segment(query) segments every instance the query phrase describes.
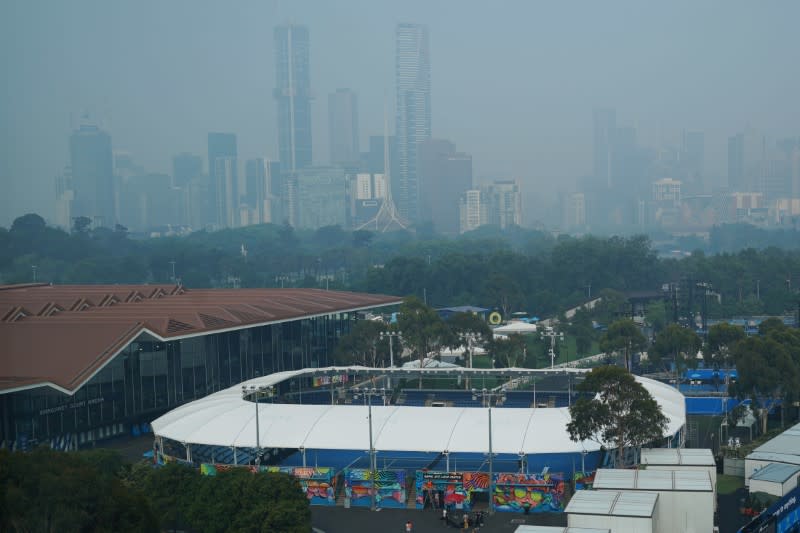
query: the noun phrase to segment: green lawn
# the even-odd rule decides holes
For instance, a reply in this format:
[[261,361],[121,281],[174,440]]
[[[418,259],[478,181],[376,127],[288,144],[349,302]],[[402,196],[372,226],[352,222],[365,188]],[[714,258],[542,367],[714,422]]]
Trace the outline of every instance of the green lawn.
[[738,489],[744,487],[744,482],[742,477],[718,474],[717,479],[717,494],[732,494]]

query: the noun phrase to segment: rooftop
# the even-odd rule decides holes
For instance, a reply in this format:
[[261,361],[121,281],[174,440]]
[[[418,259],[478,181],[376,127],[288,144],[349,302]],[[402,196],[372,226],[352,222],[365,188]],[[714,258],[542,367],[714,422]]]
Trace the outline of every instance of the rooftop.
[[187,289],[179,285],[70,285],[27,284],[0,286],[0,344],[3,348],[3,356],[0,360],[0,393],[47,384],[68,393],[73,392],[141,333],[146,333],[157,340],[170,340],[336,313],[347,312],[402,303],[398,297],[314,289]]
[[751,476],[751,480],[758,480],[779,483],[783,483],[793,477],[797,477],[800,472],[800,466],[794,465],[773,463],[757,471]]
[[673,448],[646,448],[641,450],[641,464],[646,465],[670,466],[674,465],[693,466],[716,466],[713,454],[710,449],[696,448],[683,448],[679,449]]
[[711,492],[713,489],[709,473],[704,470],[692,471],[609,469],[598,469],[593,486],[596,489],[631,490],[671,491]]
[[652,517],[658,498],[658,493],[637,491],[631,492],[603,491],[590,490],[580,490],[575,493],[564,511],[569,514],[602,515],[636,517]]
[[756,453],[763,453],[789,455],[795,457],[794,461],[790,461],[796,464],[800,464],[800,423],[799,423],[755,449],[752,455]]

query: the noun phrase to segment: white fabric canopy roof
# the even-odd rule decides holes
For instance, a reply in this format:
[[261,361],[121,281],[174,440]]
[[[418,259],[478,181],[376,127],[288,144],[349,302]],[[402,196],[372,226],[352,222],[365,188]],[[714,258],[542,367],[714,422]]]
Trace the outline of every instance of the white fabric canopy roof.
[[493,329],[493,333],[506,334],[515,334],[513,333],[522,334],[535,333],[538,329],[536,325],[523,322],[511,322]]
[[[242,385],[238,385],[177,408],[154,421],[152,427],[156,435],[181,442],[223,446],[256,447],[256,409],[258,409],[259,445],[268,448],[295,448],[342,450],[367,450],[369,446],[368,407],[361,405],[312,405],[255,403],[242,399]],[[387,406],[372,406],[374,445],[378,451],[465,452],[488,453],[488,412],[487,408]],[[492,413],[493,452],[513,454],[565,453],[598,450],[600,445],[591,441],[572,443],[565,428],[570,419],[568,408],[493,408]],[[667,385],[644,378],[636,377],[656,398],[669,420],[667,435],[674,435],[685,423],[684,398],[678,391]],[[245,386],[269,385],[307,371],[301,370],[270,375],[245,382]]]

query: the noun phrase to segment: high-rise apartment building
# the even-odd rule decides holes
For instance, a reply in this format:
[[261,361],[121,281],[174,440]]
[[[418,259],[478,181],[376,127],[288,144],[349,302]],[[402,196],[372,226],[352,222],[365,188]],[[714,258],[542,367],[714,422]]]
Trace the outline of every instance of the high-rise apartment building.
[[338,89],[334,92],[329,94],[328,99],[329,120],[330,162],[335,165],[351,165],[359,162],[360,156],[359,144],[358,109],[357,96],[355,92],[349,89]]
[[310,52],[309,31],[307,27],[289,24],[275,28],[274,33],[276,60],[276,86],[273,94],[277,102],[279,158],[282,172],[291,172],[312,165],[311,102],[312,96],[310,86]]
[[338,225],[344,227],[346,223],[347,208],[346,191],[346,175],[344,169],[337,167],[308,167],[296,172],[296,190],[297,198],[296,223],[291,224],[300,228],[317,229],[325,226]]
[[110,136],[95,125],[83,124],[70,135],[70,155],[74,196],[71,212],[72,217],[88,217],[95,226],[113,227],[116,222],[113,160]]
[[463,233],[474,230],[488,223],[488,203],[484,192],[478,189],[471,189],[463,193],[460,202],[460,233]]
[[400,216],[412,222],[418,222],[420,218],[419,205],[420,193],[417,172],[417,146],[431,136],[431,83],[428,28],[422,25],[403,23],[396,27],[396,136],[398,159],[398,173],[391,176],[392,194],[397,206]]

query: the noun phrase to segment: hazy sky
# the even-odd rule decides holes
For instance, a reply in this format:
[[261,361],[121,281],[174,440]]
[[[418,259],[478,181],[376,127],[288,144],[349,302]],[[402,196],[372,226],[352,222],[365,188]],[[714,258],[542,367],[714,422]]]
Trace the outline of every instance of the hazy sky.
[[515,177],[548,199],[558,190],[570,190],[575,179],[590,172],[591,163],[591,109],[598,106],[616,106],[619,123],[637,126],[641,142],[655,147],[677,142],[682,129],[706,131],[707,169],[712,178],[724,176],[727,136],[750,124],[771,136],[800,135],[800,43],[797,38],[800,3],[795,0],[761,2],[743,1],[482,1],[215,1],[1,0],[0,5],[0,120],[1,225],[28,211],[53,215],[53,179],[69,161],[68,138],[74,119],[87,109],[111,134],[115,151],[126,151],[150,171],[171,172],[171,155],[185,150],[206,156],[207,131],[236,132],[240,157],[277,157],[274,88],[273,26],[291,21],[310,28],[315,162],[328,162],[327,94],[339,87],[353,88],[359,95],[362,147],[368,135],[382,133],[383,96],[394,99],[394,27],[399,21],[428,24],[431,44],[433,133],[473,155],[476,178]]

